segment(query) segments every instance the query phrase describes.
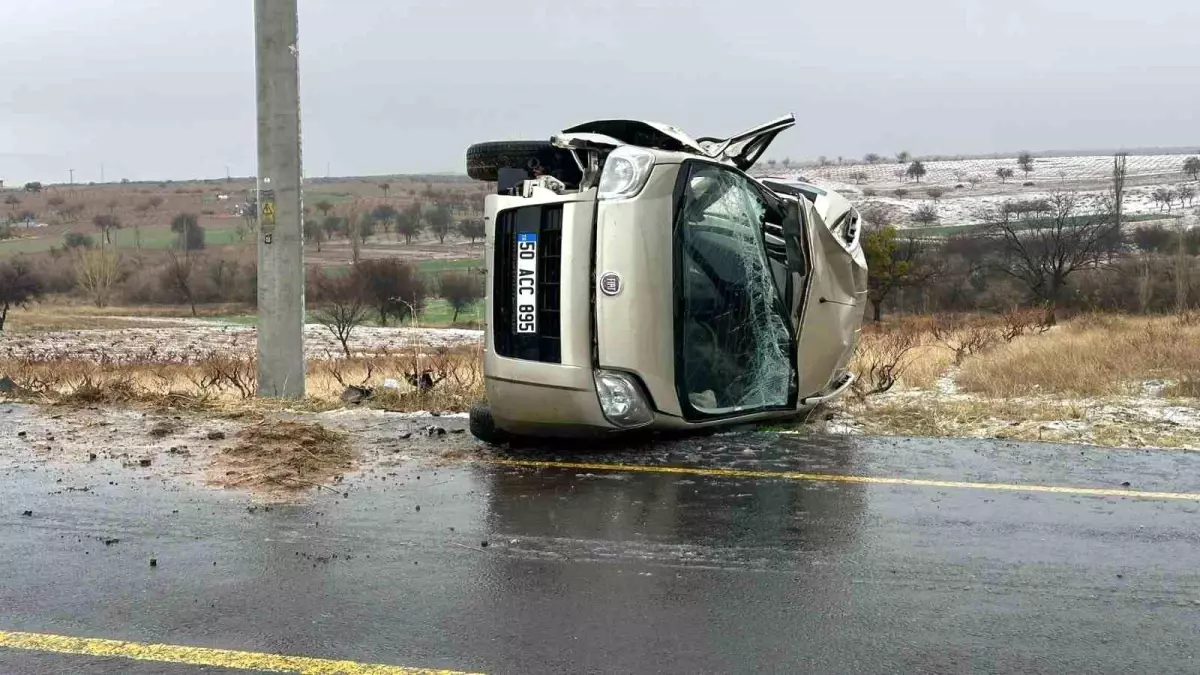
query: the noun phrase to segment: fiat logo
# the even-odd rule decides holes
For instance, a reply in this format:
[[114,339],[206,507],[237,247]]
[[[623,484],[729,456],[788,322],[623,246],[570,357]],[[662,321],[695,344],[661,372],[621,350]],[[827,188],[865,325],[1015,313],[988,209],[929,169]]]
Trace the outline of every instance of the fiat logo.
[[622,280],[619,274],[612,272],[606,272],[600,278],[600,288],[603,293],[608,296],[616,296],[622,291]]

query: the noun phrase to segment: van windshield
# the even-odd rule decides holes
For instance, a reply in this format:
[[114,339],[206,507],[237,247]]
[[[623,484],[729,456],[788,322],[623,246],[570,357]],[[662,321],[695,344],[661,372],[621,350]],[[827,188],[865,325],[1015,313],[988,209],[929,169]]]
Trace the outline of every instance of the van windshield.
[[677,385],[684,408],[695,416],[713,416],[788,405],[794,376],[792,340],[762,240],[765,207],[758,192],[745,177],[723,167],[692,161],[676,217],[677,365]]

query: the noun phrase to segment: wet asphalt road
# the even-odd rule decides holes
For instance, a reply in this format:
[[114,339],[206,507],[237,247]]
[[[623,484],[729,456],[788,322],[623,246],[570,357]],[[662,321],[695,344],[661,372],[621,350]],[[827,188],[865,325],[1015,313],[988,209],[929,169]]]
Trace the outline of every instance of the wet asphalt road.
[[[1200,504],[1188,501],[732,477],[500,467],[483,463],[383,470],[347,480],[339,495],[321,491],[303,504],[250,508],[247,496],[140,479],[105,464],[6,466],[0,461],[0,629],[247,650],[487,673],[1194,673],[1200,670]],[[525,453],[534,458],[1030,484],[1200,492],[1200,456],[1181,452],[1116,451],[1006,442],[823,438],[738,433],[599,454]],[[219,673],[240,671],[0,649],[0,673]]]

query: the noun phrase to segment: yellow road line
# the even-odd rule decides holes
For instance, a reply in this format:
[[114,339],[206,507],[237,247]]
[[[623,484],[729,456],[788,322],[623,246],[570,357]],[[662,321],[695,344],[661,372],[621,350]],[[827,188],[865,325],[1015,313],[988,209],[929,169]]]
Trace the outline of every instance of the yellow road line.
[[495,458],[483,460],[484,463],[523,468],[550,468],[576,470],[676,474],[718,477],[780,479],[786,480],[944,488],[958,488],[999,491],[1045,493],[1085,496],[1124,497],[1142,499],[1200,501],[1200,493],[1151,492],[1122,489],[1093,488],[1028,484],[991,483],[814,473],[758,470],[603,463],[548,461]]
[[35,633],[0,631],[0,648],[100,657],[114,657],[145,661],[308,675],[469,675],[456,671],[416,668],[304,657],[162,644],[151,644],[113,640]]

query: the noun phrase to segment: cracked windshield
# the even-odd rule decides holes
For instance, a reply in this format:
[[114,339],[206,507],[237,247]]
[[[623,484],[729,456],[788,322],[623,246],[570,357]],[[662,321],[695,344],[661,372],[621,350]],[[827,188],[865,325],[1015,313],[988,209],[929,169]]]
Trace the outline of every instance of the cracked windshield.
[[0,2],[0,637],[0,675],[161,675],[280,673],[319,675],[737,674],[1194,673],[1200,619],[1200,248],[1200,60],[1195,49],[1200,3],[1178,0],[857,1],[812,7],[773,0],[611,3],[274,0]]
[[681,387],[698,413],[717,414],[743,409],[786,405],[792,372],[789,350],[791,339],[765,252],[762,230],[766,213],[760,196],[749,181],[718,167],[697,167],[688,179],[680,212],[679,228],[681,272],[679,327],[680,334]]

